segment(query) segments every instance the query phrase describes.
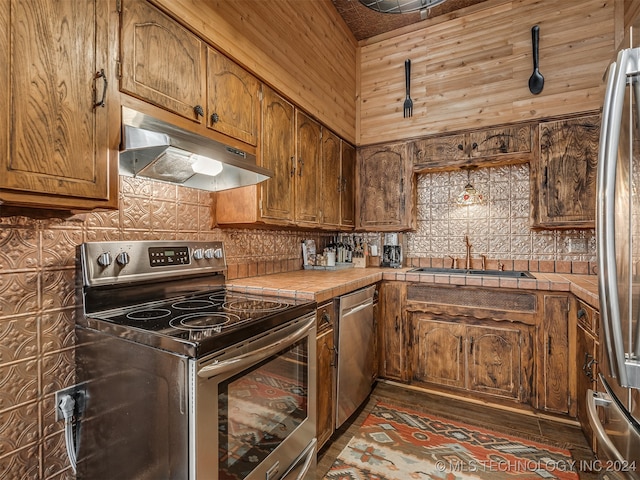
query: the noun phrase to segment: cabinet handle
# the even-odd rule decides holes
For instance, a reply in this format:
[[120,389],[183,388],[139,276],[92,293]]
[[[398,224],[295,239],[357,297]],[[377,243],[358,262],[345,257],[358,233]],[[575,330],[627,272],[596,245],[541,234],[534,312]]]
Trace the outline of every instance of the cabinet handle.
[[299,159],[300,169],[299,167],[298,176],[301,177],[302,177],[303,173],[304,160],[303,159]]
[[217,113],[213,113],[210,118],[211,119],[211,123],[214,124],[218,122],[219,120],[219,115]]
[[329,324],[331,323],[331,319],[330,315],[326,312],[325,311],[322,315],[321,319],[324,323]]
[[580,319],[586,316],[586,310],[583,308],[582,308],[578,310],[577,314],[577,318]]
[[591,356],[588,352],[585,352],[585,358],[584,363],[582,367],[583,373],[589,378],[591,382],[597,382],[593,372],[593,366],[598,364],[597,360]]
[[462,151],[463,149],[464,151],[464,147],[463,144],[458,144],[457,148]]
[[462,336],[460,336],[458,337],[459,341],[459,353],[463,354],[463,345]]
[[396,316],[395,319],[394,328],[397,333],[399,330],[399,325],[398,316]]
[[552,353],[551,341],[551,337],[550,334],[547,338],[547,347],[548,355],[551,355]]
[[331,351],[332,353],[332,358],[330,364],[331,367],[335,367],[337,364],[337,348],[334,346],[330,347],[327,345],[326,344],[327,349]]
[[199,116],[204,116],[204,110],[202,106],[200,105],[196,105],[193,110],[197,118]]
[[104,107],[105,105],[106,96],[108,84],[108,81],[105,74],[104,69],[102,69],[96,74],[95,79],[103,78],[103,87],[102,96],[101,100],[95,103],[94,104],[94,108],[99,107]]
[[544,169],[543,182],[543,186],[545,186],[546,187],[548,183],[548,168],[546,165]]
[[473,354],[474,342],[474,338],[472,337],[470,337],[470,354]]
[[475,141],[472,145],[472,149],[474,149],[474,150],[478,148],[478,145]]
[[291,158],[291,165],[290,176],[293,177],[294,177],[296,168],[295,163],[295,158],[293,155]]

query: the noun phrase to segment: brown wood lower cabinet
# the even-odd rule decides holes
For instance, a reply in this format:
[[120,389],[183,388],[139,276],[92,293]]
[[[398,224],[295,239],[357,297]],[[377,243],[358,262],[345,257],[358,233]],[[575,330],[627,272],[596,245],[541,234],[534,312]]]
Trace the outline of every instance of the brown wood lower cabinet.
[[316,427],[318,446],[318,450],[328,441],[334,432],[335,420],[334,400],[335,396],[335,381],[336,353],[334,341],[334,327],[335,311],[333,302],[329,302],[318,307],[317,314],[317,393],[316,400],[317,422]]
[[573,330],[570,324],[571,300],[569,295],[563,294],[544,294],[543,299],[543,309],[538,325],[538,355],[536,360],[538,373],[537,408],[541,410],[575,415],[575,407],[571,401],[572,396],[573,372],[570,367],[574,353],[569,343],[569,332]]
[[597,381],[599,370],[600,351],[597,331],[599,320],[599,315],[597,311],[582,302],[578,302],[577,321],[576,353],[574,366],[576,373],[576,403],[577,417],[589,444],[595,452],[596,445],[594,433],[589,421],[587,411],[587,391],[591,389],[600,391],[601,387]]
[[472,392],[513,399],[523,402],[529,401],[529,389],[524,387],[529,383],[527,377],[530,371],[529,365],[532,351],[530,326],[513,323],[506,325],[493,321],[476,321],[467,317],[417,312],[413,312],[408,315],[408,327],[411,333],[410,350],[411,383],[428,385],[432,384],[463,389]]
[[378,319],[378,367],[379,376],[387,379],[403,381],[407,381],[407,368],[405,362],[405,331],[404,320],[405,314],[404,305],[406,297],[406,284],[402,282],[382,282],[379,292]]

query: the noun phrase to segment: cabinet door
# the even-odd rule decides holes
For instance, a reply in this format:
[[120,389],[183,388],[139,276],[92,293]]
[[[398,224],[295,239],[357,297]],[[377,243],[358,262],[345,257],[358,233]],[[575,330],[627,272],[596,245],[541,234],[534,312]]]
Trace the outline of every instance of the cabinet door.
[[212,129],[252,145],[257,145],[260,110],[260,98],[261,84],[256,78],[220,53],[211,48],[207,48],[207,125]]
[[320,209],[321,158],[322,142],[322,130],[321,125],[300,111],[296,111],[297,155],[297,171],[295,179],[295,217],[297,223],[317,225],[319,223]]
[[516,329],[492,327],[469,326],[467,331],[468,355],[468,388],[473,391],[504,397],[520,399],[521,368],[520,331]]
[[412,314],[409,323],[413,337],[411,348],[411,360],[412,380],[422,383],[433,383],[461,388],[465,388],[465,363],[464,358],[465,326],[452,321],[451,322],[435,320],[443,316],[433,317],[427,314]]
[[358,228],[363,230],[392,231],[411,230],[415,225],[415,181],[408,155],[406,144],[395,144],[361,148],[358,155],[359,169],[357,190]]
[[341,145],[342,152],[341,161],[341,225],[347,227],[351,227],[355,226],[355,188],[356,166],[356,151],[354,147],[342,140]]
[[334,329],[330,328],[323,331],[317,338],[317,426],[318,450],[328,441],[333,432],[335,414],[334,413],[333,374],[335,363],[334,338]]
[[272,178],[260,184],[261,196],[261,218],[287,224],[293,223],[294,217],[294,179],[296,174],[295,153],[295,128],[294,107],[271,89],[265,87],[263,103],[262,140],[262,166],[270,170],[275,174]]
[[470,156],[476,158],[519,153],[530,153],[532,148],[531,125],[507,127],[496,129],[484,130],[470,133],[468,143],[470,150]]
[[145,1],[139,0],[124,0],[122,5],[121,28],[121,60],[122,74],[120,86],[122,91],[149,102],[189,119],[202,123],[206,88],[206,70],[205,45],[200,39]]
[[406,297],[406,286],[401,282],[383,282],[380,287],[378,332],[379,376],[390,379],[401,380],[406,380],[408,376],[405,363],[404,312],[404,304]]
[[[70,0],[54,2],[48,0],[16,1],[0,1],[0,41],[4,47],[0,51],[0,85],[3,90],[0,100],[0,203],[58,208],[89,209],[98,206],[117,207],[117,156],[119,125],[119,101],[107,82],[114,82],[114,63],[109,50],[117,17],[114,3],[101,0]],[[104,107],[95,105],[103,96],[106,92]]]
[[569,330],[569,298],[564,295],[544,295],[544,303],[543,316],[540,324],[539,347],[540,353],[538,357],[542,378],[539,379],[538,392],[538,409],[564,413],[569,413],[570,386],[569,375],[569,369],[570,359],[568,334]]
[[595,223],[595,200],[596,178],[600,125],[598,115],[580,118],[541,123],[539,127],[539,151],[538,160],[531,163],[532,222],[535,227],[548,228],[593,228]]
[[575,366],[577,374],[576,385],[576,398],[577,416],[589,445],[595,451],[596,446],[594,433],[588,418],[587,407],[587,390],[590,389],[596,390],[597,385],[598,365],[597,361],[598,355],[598,344],[592,335],[579,325],[577,328],[576,351],[576,359]]
[[469,157],[467,145],[467,139],[465,134],[442,136],[414,141],[415,161],[414,169],[429,168],[451,162],[457,163],[466,161]]
[[321,205],[322,213],[322,222],[323,226],[331,226],[340,227],[340,221],[341,197],[342,190],[341,173],[341,141],[336,135],[323,128],[322,149],[322,173],[321,177],[322,181],[321,187],[322,199]]

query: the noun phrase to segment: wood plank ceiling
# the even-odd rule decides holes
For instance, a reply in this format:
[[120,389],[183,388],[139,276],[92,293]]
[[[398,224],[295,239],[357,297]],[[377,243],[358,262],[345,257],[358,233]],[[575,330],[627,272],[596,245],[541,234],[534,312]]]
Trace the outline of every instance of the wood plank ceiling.
[[[334,5],[358,41],[365,40],[380,34],[422,21],[424,19],[419,12],[400,14],[385,14],[374,11],[364,6],[357,0],[332,0]],[[427,14],[425,18],[431,18],[437,16],[451,13],[463,8],[482,2],[483,0],[446,0],[445,2],[428,10]]]

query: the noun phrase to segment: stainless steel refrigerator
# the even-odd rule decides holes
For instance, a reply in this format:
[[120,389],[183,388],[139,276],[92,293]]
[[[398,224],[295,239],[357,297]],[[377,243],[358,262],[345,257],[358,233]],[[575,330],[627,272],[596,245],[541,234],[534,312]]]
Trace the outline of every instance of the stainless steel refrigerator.
[[[589,389],[587,403],[590,423],[596,434],[599,465],[604,477],[640,479],[640,219],[640,47],[640,29],[631,27],[627,33],[624,45],[630,47],[620,50],[608,70],[606,91],[602,114],[596,202],[597,207],[596,224],[600,312],[601,316],[600,341],[603,352],[601,359],[598,392]],[[638,39],[634,41],[634,30]]]

